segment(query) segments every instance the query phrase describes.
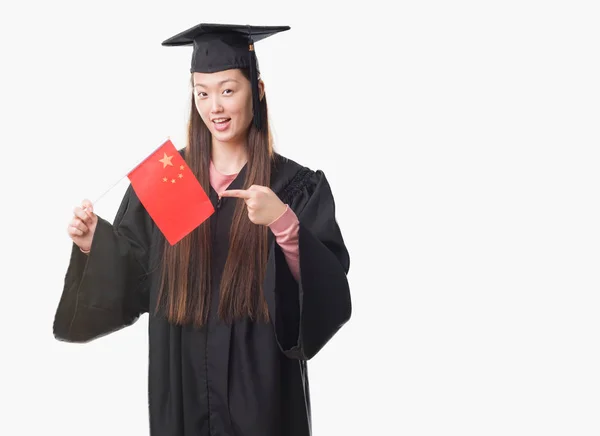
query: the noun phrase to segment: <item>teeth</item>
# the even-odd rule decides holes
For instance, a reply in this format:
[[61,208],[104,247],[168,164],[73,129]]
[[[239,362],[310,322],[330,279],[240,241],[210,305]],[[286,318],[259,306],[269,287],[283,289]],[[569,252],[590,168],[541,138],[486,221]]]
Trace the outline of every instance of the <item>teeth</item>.
[[229,119],[225,119],[225,118],[223,119],[217,119],[213,120],[213,122],[218,123],[222,123],[227,121]]

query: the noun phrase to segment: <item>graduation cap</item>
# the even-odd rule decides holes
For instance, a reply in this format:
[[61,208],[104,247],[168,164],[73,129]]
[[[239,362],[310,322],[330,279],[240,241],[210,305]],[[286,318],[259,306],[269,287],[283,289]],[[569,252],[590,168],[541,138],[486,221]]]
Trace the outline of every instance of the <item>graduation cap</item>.
[[261,129],[261,124],[259,105],[258,72],[259,72],[254,43],[280,32],[289,30],[290,26],[260,26],[221,24],[201,23],[174,36],[164,41],[162,46],[178,46],[193,45],[193,51],[190,72],[210,73],[232,69],[249,68],[252,92],[254,123],[257,129]]

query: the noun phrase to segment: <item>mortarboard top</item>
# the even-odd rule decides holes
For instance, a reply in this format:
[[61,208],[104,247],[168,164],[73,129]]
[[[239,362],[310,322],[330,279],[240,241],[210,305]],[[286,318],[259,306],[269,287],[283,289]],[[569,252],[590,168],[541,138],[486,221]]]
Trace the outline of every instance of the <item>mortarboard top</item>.
[[289,30],[290,26],[260,26],[221,24],[201,23],[174,36],[164,41],[162,46],[178,46],[193,45],[193,51],[190,72],[211,73],[230,69],[245,68],[250,69],[250,77],[253,99],[254,124],[260,130],[261,124],[259,109],[258,66],[254,47],[254,43],[280,32]]

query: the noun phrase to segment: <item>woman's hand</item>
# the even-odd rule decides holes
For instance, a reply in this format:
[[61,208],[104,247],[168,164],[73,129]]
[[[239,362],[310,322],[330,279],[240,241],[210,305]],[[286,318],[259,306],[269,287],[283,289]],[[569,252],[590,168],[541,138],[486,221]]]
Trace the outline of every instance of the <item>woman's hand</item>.
[[246,190],[226,190],[221,193],[219,197],[231,197],[242,198],[246,203],[248,210],[248,216],[251,222],[258,225],[263,225],[267,226],[273,222],[285,212],[286,206],[269,187],[257,185],[253,185]]
[[98,218],[93,211],[93,206],[90,201],[86,199],[82,202],[81,206],[74,209],[74,214],[72,219],[70,222],[67,230],[70,237],[77,246],[84,252],[89,252],[92,242],[98,220]]

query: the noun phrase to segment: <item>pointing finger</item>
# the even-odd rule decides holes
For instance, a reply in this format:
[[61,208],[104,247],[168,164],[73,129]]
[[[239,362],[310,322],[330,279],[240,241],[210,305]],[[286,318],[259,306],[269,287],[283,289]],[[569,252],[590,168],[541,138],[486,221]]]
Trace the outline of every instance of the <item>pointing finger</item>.
[[248,199],[252,197],[252,194],[246,190],[226,190],[221,193],[221,197],[232,197]]

